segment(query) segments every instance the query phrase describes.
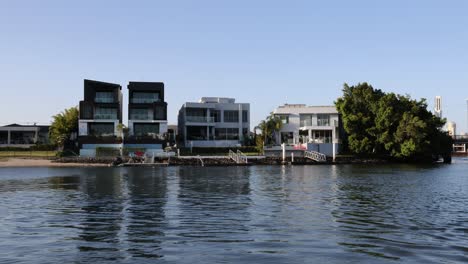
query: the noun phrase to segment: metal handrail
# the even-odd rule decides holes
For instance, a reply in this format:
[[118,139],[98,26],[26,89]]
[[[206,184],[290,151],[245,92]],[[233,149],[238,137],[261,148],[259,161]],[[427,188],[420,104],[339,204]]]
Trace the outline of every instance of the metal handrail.
[[238,163],[238,158],[236,153],[231,150],[229,150],[229,158],[233,160],[237,163]]
[[238,163],[242,163],[246,164],[248,163],[248,159],[246,155],[239,150],[237,150],[238,162]]
[[304,151],[304,157],[307,158],[311,159],[318,162],[326,162],[326,155],[319,152],[313,151]]

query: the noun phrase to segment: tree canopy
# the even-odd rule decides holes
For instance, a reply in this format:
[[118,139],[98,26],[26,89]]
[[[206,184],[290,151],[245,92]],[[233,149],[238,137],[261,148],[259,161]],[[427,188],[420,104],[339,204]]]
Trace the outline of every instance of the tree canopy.
[[73,108],[66,109],[57,115],[53,116],[53,121],[50,127],[49,132],[49,137],[51,142],[59,146],[59,147],[63,147],[66,141],[70,139],[70,137],[73,132],[77,132],[78,128],[79,111],[77,107],[71,107]]
[[439,155],[446,155],[451,152],[451,138],[442,129],[446,121],[434,115],[428,110],[425,99],[413,100],[407,95],[401,95],[393,93],[386,93],[366,83],[361,83],[355,86],[344,85],[343,94],[335,103],[336,107],[342,118],[344,129],[348,135],[348,147],[350,151],[358,155],[385,155],[399,159],[424,159]]

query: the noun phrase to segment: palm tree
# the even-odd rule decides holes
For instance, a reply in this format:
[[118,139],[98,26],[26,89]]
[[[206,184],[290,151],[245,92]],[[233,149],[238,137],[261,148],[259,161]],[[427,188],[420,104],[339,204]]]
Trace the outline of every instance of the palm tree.
[[281,130],[283,124],[281,118],[280,118],[273,113],[269,113],[271,114],[265,119],[267,120],[262,120],[259,125],[255,127],[255,130],[258,129],[262,132],[263,140],[264,144],[274,143],[273,133],[275,133]]
[[49,129],[49,137],[52,143],[56,144],[59,148],[59,149],[63,150],[65,143],[69,140],[72,133],[77,132],[78,128],[78,123],[79,111],[77,107],[71,107],[73,108],[66,109],[57,115],[53,116],[53,121]]
[[123,155],[124,141],[125,137],[126,135],[127,137],[129,129],[123,124],[121,123],[117,125],[117,130],[119,134],[119,135],[122,139],[120,151],[120,156],[123,157]]

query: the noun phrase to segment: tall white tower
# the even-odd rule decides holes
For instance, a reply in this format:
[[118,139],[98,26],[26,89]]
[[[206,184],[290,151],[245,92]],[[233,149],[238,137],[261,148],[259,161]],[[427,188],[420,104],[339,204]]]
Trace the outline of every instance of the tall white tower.
[[442,111],[441,106],[442,100],[441,96],[436,96],[435,99],[435,106],[434,111],[435,109],[435,115],[440,118],[442,118]]

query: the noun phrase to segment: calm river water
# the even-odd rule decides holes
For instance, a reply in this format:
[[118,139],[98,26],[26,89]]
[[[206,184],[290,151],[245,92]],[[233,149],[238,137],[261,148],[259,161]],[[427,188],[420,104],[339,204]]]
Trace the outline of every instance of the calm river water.
[[393,165],[284,166],[220,167],[114,168],[0,168],[0,263],[243,263],[468,263],[468,160],[456,159],[452,165],[423,166]]

